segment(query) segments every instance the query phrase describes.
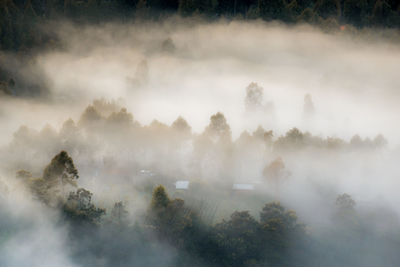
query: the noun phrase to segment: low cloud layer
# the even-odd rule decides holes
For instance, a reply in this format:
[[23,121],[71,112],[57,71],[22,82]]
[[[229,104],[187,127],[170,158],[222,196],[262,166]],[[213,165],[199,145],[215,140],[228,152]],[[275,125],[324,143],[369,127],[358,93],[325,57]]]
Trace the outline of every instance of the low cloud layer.
[[[91,191],[95,205],[110,211],[115,203],[123,201],[127,208],[131,225],[141,222],[148,208],[152,189],[162,183],[173,197],[180,197],[212,225],[226,218],[236,210],[248,210],[255,218],[266,202],[277,200],[296,211],[300,221],[306,223],[315,239],[331,246],[327,228],[335,224],[335,200],[338,195],[348,192],[355,201],[360,218],[369,218],[365,232],[385,236],[399,226],[399,209],[397,160],[400,128],[396,126],[400,100],[398,72],[400,68],[400,49],[397,32],[347,29],[325,32],[307,25],[289,26],[265,22],[220,21],[211,23],[173,18],[162,23],[110,24],[92,26],[61,23],[52,26],[57,33],[62,48],[45,51],[31,57],[27,65],[16,55],[0,55],[9,62],[18,62],[7,66],[10,74],[21,68],[21,76],[15,76],[16,94],[0,94],[0,177],[5,189],[3,196],[1,227],[11,232],[0,235],[0,265],[13,266],[29,265],[34,266],[108,266],[110,259],[105,256],[95,262],[96,253],[83,256],[71,248],[69,227],[60,223],[61,215],[40,203],[14,175],[21,168],[32,173],[32,180],[42,176],[44,167],[63,149],[71,155],[80,174],[79,185]],[[141,249],[146,253],[160,253],[160,258],[143,257],[144,267],[159,262],[172,267],[178,253],[171,244],[157,243]],[[363,248],[372,255],[368,260],[392,266],[373,245]],[[232,184],[253,184],[257,190],[241,194],[232,193]],[[189,180],[192,185],[190,193],[177,191],[174,183],[179,180]],[[383,237],[378,243],[391,256],[390,242]],[[23,94],[29,89],[25,83],[35,83],[39,89],[33,94]],[[368,261],[357,259],[354,266],[361,266]],[[98,240],[111,241],[106,234]],[[39,257],[47,251],[52,257]],[[84,240],[95,247],[94,240]]]

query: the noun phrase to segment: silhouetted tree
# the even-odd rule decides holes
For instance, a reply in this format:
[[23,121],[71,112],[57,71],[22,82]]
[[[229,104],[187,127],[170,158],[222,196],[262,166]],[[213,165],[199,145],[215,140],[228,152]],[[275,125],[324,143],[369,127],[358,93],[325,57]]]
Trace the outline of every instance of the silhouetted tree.
[[336,206],[336,210],[334,214],[334,220],[337,224],[337,227],[343,227],[353,231],[358,231],[359,223],[358,215],[357,214],[355,209],[356,203],[349,194],[343,193],[345,194],[338,195],[335,202]]
[[125,205],[121,202],[116,202],[114,205],[114,206],[111,211],[111,218],[112,222],[119,226],[122,226],[127,224],[128,216],[128,212],[125,207]]
[[366,23],[367,19],[367,1],[365,0],[346,0],[344,1],[343,12],[343,16],[346,21],[358,27],[360,27]]
[[196,4],[195,0],[180,0],[178,10],[180,15],[183,16],[188,16],[193,14],[196,10]]
[[68,185],[72,187],[77,187],[76,180],[79,178],[77,169],[75,167],[72,159],[66,151],[62,151],[54,157],[44,170],[42,178],[37,178],[30,181],[31,185],[30,184],[31,188],[36,196],[47,204],[52,205],[57,205],[65,196],[65,187]]
[[262,108],[263,96],[263,88],[256,83],[252,82],[246,87],[246,91],[245,106],[247,111],[257,110],[258,109]]
[[222,260],[222,266],[247,266],[247,264],[260,262],[264,256],[262,252],[263,246],[260,231],[260,224],[250,215],[248,211],[244,211],[240,212],[236,211],[231,215],[230,220],[226,221],[224,220],[215,226],[215,232],[217,244],[223,252],[221,262]]
[[65,137],[77,136],[76,135],[79,130],[74,121],[70,118],[64,122],[60,130],[60,136]]
[[167,207],[170,201],[169,197],[168,196],[164,187],[160,185],[161,186],[156,187],[153,192],[151,204],[151,209],[154,210],[165,208]]
[[164,52],[172,53],[175,52],[176,48],[174,43],[173,41],[170,37],[168,38],[162,42],[161,46],[161,50]]
[[70,192],[70,193],[66,202],[63,206],[63,212],[67,219],[71,222],[80,226],[96,226],[99,224],[101,217],[106,213],[105,209],[97,208],[91,203],[91,199],[93,194],[89,191],[81,188],[74,192]]
[[319,17],[312,9],[308,7],[309,8],[304,9],[301,13],[297,18],[297,21],[300,22],[304,22],[309,23],[311,24],[316,23],[319,21]]
[[[302,240],[305,236],[305,230],[304,225],[297,222],[297,216],[295,212],[291,210],[287,210],[278,202],[273,202],[265,205],[260,213],[260,221],[262,229],[262,239],[266,244],[265,251],[268,265],[275,266],[293,266],[291,262],[293,259],[287,257],[287,253],[293,253],[301,248]],[[296,265],[302,266],[297,261]]]
[[385,137],[381,134],[377,135],[373,140],[373,143],[375,147],[380,148],[381,148],[387,145],[388,143],[388,142]]
[[296,128],[293,128],[287,132],[285,136],[281,136],[275,141],[274,146],[278,148],[291,149],[295,149],[299,148],[304,145],[304,135],[300,130]]
[[356,204],[354,200],[351,197],[351,196],[345,193],[344,194],[338,195],[338,196],[335,203],[339,210],[348,211],[354,211],[354,208]]
[[314,9],[318,14],[320,16],[325,19],[333,17],[336,18],[340,18],[341,14],[341,0],[318,0],[316,4]]
[[259,0],[258,2],[258,6],[261,18],[265,19],[266,20],[278,20],[283,18],[284,17],[285,7],[285,1],[283,0]]
[[182,133],[190,133],[191,129],[191,128],[185,119],[180,116],[172,123],[171,127],[175,130]]
[[103,118],[100,114],[95,108],[94,106],[90,105],[89,105],[82,114],[79,121],[78,125],[80,126],[87,127],[92,127],[97,124],[103,120]]
[[114,112],[108,117],[106,121],[107,121],[108,125],[110,125],[114,127],[118,127],[120,129],[126,129],[133,126],[133,116],[131,113],[127,112],[126,108],[122,108],[119,112]]
[[263,175],[268,182],[271,187],[272,185],[274,192],[274,197],[277,198],[279,197],[279,193],[282,182],[290,176],[290,172],[286,170],[285,165],[282,159],[283,158],[278,157],[264,168],[263,173]]
[[73,161],[66,151],[62,151],[54,157],[51,161],[49,165],[44,169],[43,178],[50,183],[63,184],[63,185],[68,184],[76,186],[76,181],[79,177],[78,172],[74,165]]
[[225,116],[220,112],[217,113],[211,116],[210,120],[210,124],[208,126],[205,131],[210,137],[217,140],[221,140],[230,141],[231,139],[231,132],[230,127],[227,122]]
[[351,145],[357,148],[361,147],[363,145],[363,141],[359,135],[357,134],[353,136],[350,141],[350,145]]
[[160,238],[165,239],[175,245],[180,247],[184,246],[186,233],[192,226],[192,219],[191,212],[185,208],[183,199],[178,199],[170,200],[168,195],[164,187],[160,185],[154,189],[151,204],[147,216],[147,222],[156,229],[156,231]]

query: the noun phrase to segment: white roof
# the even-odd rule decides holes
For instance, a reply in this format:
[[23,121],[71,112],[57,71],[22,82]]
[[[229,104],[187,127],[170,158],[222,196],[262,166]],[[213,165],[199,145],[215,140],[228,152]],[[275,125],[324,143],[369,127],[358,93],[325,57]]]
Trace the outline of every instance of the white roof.
[[142,175],[147,176],[154,176],[154,173],[150,170],[143,169],[138,172]]
[[254,190],[254,184],[233,184],[233,185],[232,189],[235,190]]
[[189,181],[185,181],[181,180],[183,181],[176,181],[175,185],[176,187],[176,189],[188,189],[190,181],[189,183]]

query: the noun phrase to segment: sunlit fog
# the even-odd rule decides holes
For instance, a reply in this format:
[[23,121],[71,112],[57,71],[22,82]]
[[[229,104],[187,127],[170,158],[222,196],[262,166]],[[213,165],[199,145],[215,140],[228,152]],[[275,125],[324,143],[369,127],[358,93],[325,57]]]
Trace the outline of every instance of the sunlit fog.
[[[295,22],[277,17],[272,21],[263,17],[249,20],[254,5],[238,5],[223,17],[203,18],[204,8],[155,20],[136,13],[137,20],[109,19],[94,23],[70,19],[65,15],[60,19],[37,22],[43,35],[40,43],[23,41],[15,52],[5,40],[0,53],[0,267],[39,266],[303,266],[400,266],[400,203],[399,186],[400,128],[398,124],[400,109],[400,35],[397,27],[374,27],[376,9],[395,4],[381,0],[383,7],[376,4],[367,23],[348,19],[331,22],[325,12],[320,18],[325,24],[301,20]],[[39,9],[28,1],[20,25],[25,25],[30,10],[39,16]],[[10,13],[21,4],[6,2],[3,9]],[[395,9],[389,17],[395,22]],[[180,13],[186,7],[179,3]]]

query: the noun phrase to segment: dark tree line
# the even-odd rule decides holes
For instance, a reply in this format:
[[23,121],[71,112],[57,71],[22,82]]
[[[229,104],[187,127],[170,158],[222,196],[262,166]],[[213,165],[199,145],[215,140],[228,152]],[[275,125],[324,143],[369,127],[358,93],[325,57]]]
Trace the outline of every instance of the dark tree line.
[[[50,209],[60,210],[60,225],[68,225],[69,233],[68,243],[74,262],[86,266],[95,266],[101,262],[101,266],[322,266],[362,266],[369,259],[381,263],[390,264],[385,266],[395,266],[399,261],[397,250],[399,237],[395,231],[390,238],[374,231],[370,224],[377,220],[382,220],[383,213],[376,211],[377,217],[366,216],[358,213],[355,202],[349,194],[341,194],[331,203],[335,205],[331,226],[321,234],[316,234],[299,221],[295,212],[287,209],[278,202],[272,202],[264,205],[257,219],[247,211],[236,211],[228,218],[216,224],[206,223],[196,210],[186,205],[184,200],[178,198],[172,199],[162,185],[155,186],[147,210],[133,222],[123,202],[116,202],[108,214],[105,209],[96,207],[92,202],[92,192],[82,188],[77,189],[78,172],[67,152],[63,151],[56,155],[45,169],[42,178],[34,178],[28,171],[18,171],[17,178],[30,189],[33,195]],[[362,251],[369,251],[367,255]]]
[[208,266],[259,266],[267,264],[267,266],[302,266],[304,260],[299,252],[303,249],[299,246],[307,239],[304,225],[298,223],[296,213],[286,209],[277,202],[266,204],[260,213],[260,220],[256,220],[248,211],[237,211],[232,214],[229,219],[212,226],[204,224],[195,212],[185,207],[184,201],[180,199],[170,200],[164,188],[160,186],[154,190],[149,216],[148,225],[152,226],[160,236],[189,254],[194,258],[198,258],[198,262],[202,263]]
[[[130,266],[130,256],[155,242],[162,242],[179,250],[175,266],[186,266],[191,263],[197,266],[257,266],[267,261],[269,266],[281,266],[301,261],[300,258],[292,258],[288,256],[288,251],[294,251],[300,248],[297,243],[301,243],[306,236],[305,226],[297,222],[296,212],[287,210],[277,202],[266,204],[260,213],[260,221],[252,217],[248,211],[235,211],[230,218],[215,225],[207,225],[195,211],[185,205],[184,199],[171,199],[163,186],[158,186],[154,189],[149,207],[140,224],[133,225],[129,222],[127,210],[122,202],[116,202],[107,220],[104,218],[106,210],[95,206],[92,202],[92,193],[84,188],[77,189],[78,172],[67,152],[63,151],[56,155],[45,169],[41,178],[33,178],[29,172],[22,170],[17,172],[17,179],[23,182],[36,198],[50,208],[59,210],[61,214],[61,224],[67,223],[70,227],[72,245],[80,247],[75,251],[75,256],[84,262],[89,253],[94,255],[101,254],[106,257],[110,264],[121,263],[116,266]],[[108,242],[95,242],[97,238],[105,238]]]
[[174,14],[178,14],[182,16],[200,15],[210,19],[215,19],[220,17],[249,19],[278,20],[288,23],[305,22],[318,24],[331,23],[337,24],[347,23],[359,27],[371,26],[386,27],[400,27],[400,3],[395,0],[281,0],[150,0],[53,0],[46,1],[38,0],[1,0],[0,5],[0,49],[5,50],[24,51],[33,47],[48,47],[56,44],[56,38],[49,33],[45,33],[37,26],[49,21],[66,18],[82,22],[102,22],[106,20],[129,20],[137,18],[142,19],[159,19]]
[[[192,132],[190,124],[183,118],[179,117],[171,124],[167,125],[155,120],[150,125],[141,125],[129,111],[115,103],[102,100],[96,100],[85,109],[76,123],[71,119],[66,120],[60,129],[55,129],[49,125],[38,131],[22,126],[15,132],[7,153],[14,155],[14,160],[6,165],[2,164],[4,169],[21,168],[32,169],[31,166],[44,163],[36,155],[40,154],[51,155],[62,149],[69,151],[75,156],[92,158],[99,150],[98,142],[103,143],[105,139],[111,145],[110,151],[130,148],[127,152],[131,156],[143,150],[153,152],[155,158],[165,158],[171,155],[189,142],[193,144],[193,151],[187,154],[196,158],[193,166],[201,173],[201,165],[207,158],[207,153],[217,153],[222,161],[217,164],[223,165],[235,156],[240,157],[246,150],[256,152],[255,147],[269,154],[285,157],[286,153],[310,150],[329,151],[338,155],[351,151],[374,153],[386,149],[387,141],[383,135],[379,134],[372,138],[368,137],[363,138],[356,134],[349,141],[336,137],[322,137],[293,128],[281,135],[260,126],[253,132],[244,131],[238,138],[233,139],[228,119],[220,111],[210,116],[209,125],[199,134]],[[104,166],[113,169],[118,167]]]

